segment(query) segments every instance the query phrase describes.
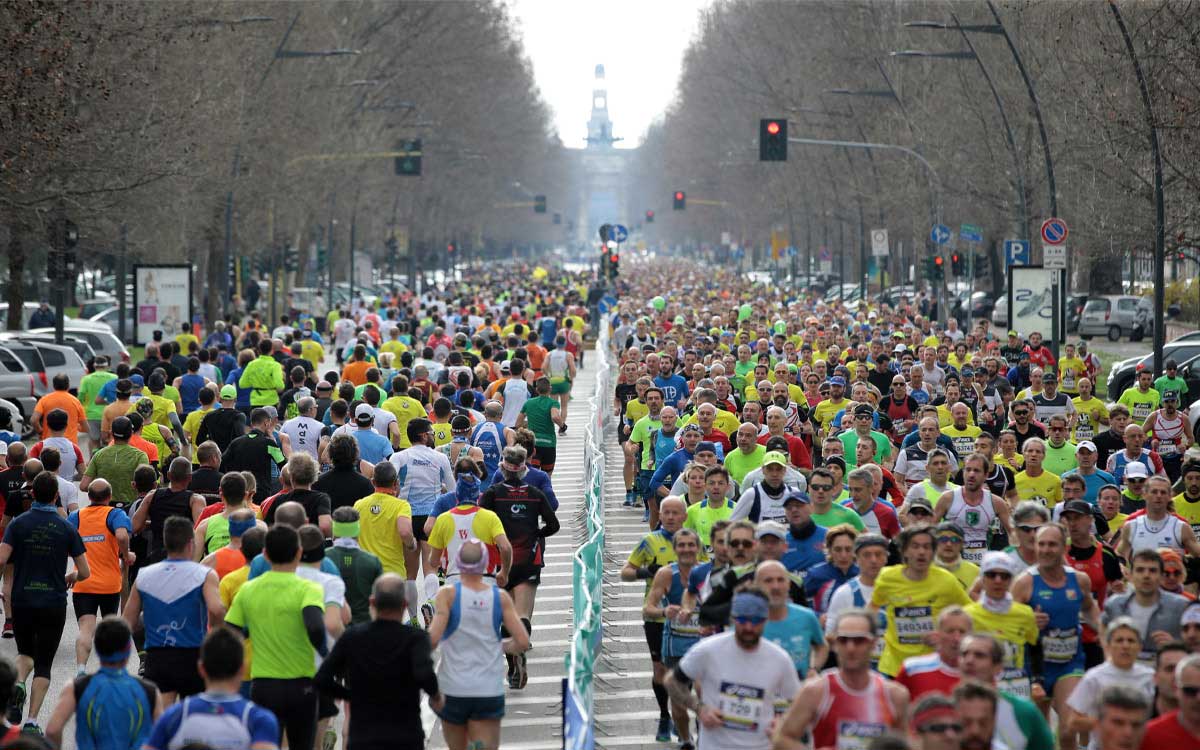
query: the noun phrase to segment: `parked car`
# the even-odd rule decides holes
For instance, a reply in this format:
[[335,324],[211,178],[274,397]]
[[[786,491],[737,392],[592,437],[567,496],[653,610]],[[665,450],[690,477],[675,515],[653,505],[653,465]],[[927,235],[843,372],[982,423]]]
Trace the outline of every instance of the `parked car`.
[[882,303],[895,307],[901,298],[905,298],[911,302],[916,298],[917,291],[913,285],[890,286],[877,296],[877,300]]
[[[97,355],[102,354],[108,357],[112,365],[122,362],[130,363],[130,355],[128,351],[118,338],[115,331],[85,328],[78,325],[79,321],[75,321],[73,325],[64,327],[64,335],[84,341],[91,347]],[[52,328],[32,329],[26,333],[42,336],[48,335],[52,337],[54,332]]]
[[1140,315],[1144,316],[1150,308],[1150,301],[1144,298],[1128,295],[1104,295],[1089,297],[1081,313],[1078,331],[1083,339],[1088,340],[1097,335],[1105,335],[1111,341],[1117,341],[1123,336],[1132,336]]
[[0,410],[8,412],[11,418],[11,425],[9,429],[23,438],[29,437],[26,433],[26,422],[18,406],[13,402],[0,397]]
[[[23,314],[21,328],[24,330],[29,328],[30,320],[34,312],[39,308],[39,304],[34,302],[26,302],[23,306]],[[8,303],[0,303],[0,331],[7,330]],[[64,322],[73,320],[71,317],[64,314]]]
[[[35,378],[23,361],[11,351],[0,344],[0,399],[14,407],[23,424],[29,424],[38,397],[35,392]],[[26,433],[13,427],[13,431],[27,437]]]
[[[1107,382],[1107,393],[1110,401],[1116,401],[1124,391],[1132,385],[1135,378],[1136,368],[1140,363],[1152,367],[1154,357],[1153,353],[1112,363]],[[1171,342],[1163,346],[1163,359],[1175,359],[1177,363],[1188,361],[1200,355],[1200,339],[1192,339]]]
[[990,315],[993,325],[1000,329],[1008,329],[1009,325],[1008,302],[1008,294],[1007,290],[1002,290],[995,298],[993,308]]
[[84,319],[89,319],[115,305],[115,300],[108,296],[84,300],[81,300],[79,306],[78,317]]
[[39,398],[52,390],[52,380],[58,373],[65,373],[69,378],[71,392],[77,391],[80,381],[87,374],[83,359],[70,345],[60,345],[34,338],[23,338],[20,333],[7,332],[0,335],[0,344],[19,358],[34,377],[34,393]]
[[[119,307],[113,305],[88,319],[88,323],[109,329],[115,336],[119,331]],[[127,305],[125,320],[125,343],[133,343],[136,329],[136,322],[132,305]]]

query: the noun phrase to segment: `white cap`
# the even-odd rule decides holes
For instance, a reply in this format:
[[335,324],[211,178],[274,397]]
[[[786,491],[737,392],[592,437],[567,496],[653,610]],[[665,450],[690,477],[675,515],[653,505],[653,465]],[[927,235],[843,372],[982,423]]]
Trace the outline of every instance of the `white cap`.
[[985,573],[993,571],[999,571],[1006,572],[1012,575],[1012,559],[1009,554],[1001,551],[990,551],[985,553],[980,563],[980,572]]
[[1145,465],[1139,461],[1127,463],[1124,472],[1124,476],[1126,479],[1131,478],[1148,478],[1149,474]]
[[1094,453],[1097,452],[1097,448],[1093,441],[1085,440],[1078,443],[1076,449],[1076,453],[1082,450],[1087,450]]
[[369,421],[373,420],[375,415],[373,407],[363,402],[356,407],[354,415],[356,421]]

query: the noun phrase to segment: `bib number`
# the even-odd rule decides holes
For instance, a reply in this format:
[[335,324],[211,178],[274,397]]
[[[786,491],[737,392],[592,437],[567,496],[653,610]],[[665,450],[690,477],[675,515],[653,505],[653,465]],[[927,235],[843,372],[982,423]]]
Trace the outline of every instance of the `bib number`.
[[758,732],[762,727],[762,712],[765,690],[762,688],[730,682],[721,682],[718,705],[724,728],[735,731]]
[[1179,451],[1177,443],[1173,440],[1165,439],[1160,441],[1158,449],[1158,453],[1163,457],[1172,457],[1178,455]]
[[997,687],[1000,691],[1006,692],[1027,699],[1031,699],[1031,682],[1029,677],[1025,674],[1023,670],[1011,669],[1005,669],[998,682]]
[[924,636],[934,632],[934,625],[932,607],[896,607],[894,611],[895,627],[898,640],[902,645],[919,645],[924,643]]
[[838,722],[837,750],[867,750],[873,739],[882,736],[886,733],[887,727],[882,724],[847,720]]
[[1042,640],[1044,658],[1048,661],[1059,663],[1066,663],[1075,658],[1079,649],[1079,641],[1078,628],[1066,629],[1051,628],[1044,633]]

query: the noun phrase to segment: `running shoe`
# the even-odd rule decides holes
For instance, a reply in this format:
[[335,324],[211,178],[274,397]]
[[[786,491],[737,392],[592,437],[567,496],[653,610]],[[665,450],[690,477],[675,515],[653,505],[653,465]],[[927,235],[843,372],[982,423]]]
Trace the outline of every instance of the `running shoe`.
[[427,601],[421,605],[420,610],[424,624],[425,629],[428,630],[435,614],[435,608],[432,601]]
[[43,736],[43,731],[37,723],[33,722],[28,722],[21,728],[21,734],[39,737]]
[[671,718],[663,715],[659,720],[655,741],[665,743],[671,741],[673,730]]
[[26,686],[19,682],[14,685],[12,695],[6,713],[6,718],[9,724],[14,726],[19,724],[23,715],[24,706],[27,693]]
[[0,633],[1,638],[8,639],[14,638],[14,634],[13,625],[11,620],[6,620]]
[[323,737],[321,746],[322,750],[336,750],[338,739],[336,729],[331,727],[326,730]]
[[679,750],[694,750],[694,744],[689,741],[684,741],[679,745]]
[[568,428],[568,425],[564,423],[564,424],[560,425],[558,429],[558,432],[561,436],[561,434],[565,434]]
[[528,681],[527,658],[523,652],[514,657],[514,674],[517,683],[514,689],[524,689]]
[[623,504],[624,507],[633,507],[636,501],[633,490],[627,490]]
[[648,506],[644,510],[642,521],[644,523],[648,523],[650,516]]

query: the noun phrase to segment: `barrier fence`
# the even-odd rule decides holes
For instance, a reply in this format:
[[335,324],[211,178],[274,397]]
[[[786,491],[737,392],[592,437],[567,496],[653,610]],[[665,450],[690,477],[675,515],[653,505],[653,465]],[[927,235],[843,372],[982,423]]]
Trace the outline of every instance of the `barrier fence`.
[[563,750],[594,750],[594,686],[595,666],[601,650],[603,569],[605,536],[603,511],[605,466],[604,442],[605,428],[611,416],[613,395],[607,325],[601,325],[593,356],[597,369],[594,393],[589,401],[589,419],[584,438],[584,492],[582,510],[585,532],[584,539],[573,558],[573,631],[567,656],[563,708]]

